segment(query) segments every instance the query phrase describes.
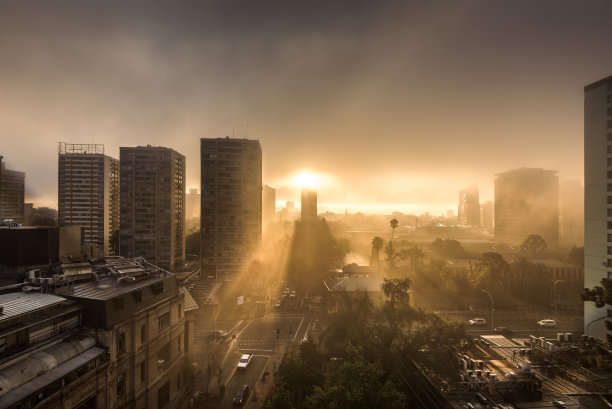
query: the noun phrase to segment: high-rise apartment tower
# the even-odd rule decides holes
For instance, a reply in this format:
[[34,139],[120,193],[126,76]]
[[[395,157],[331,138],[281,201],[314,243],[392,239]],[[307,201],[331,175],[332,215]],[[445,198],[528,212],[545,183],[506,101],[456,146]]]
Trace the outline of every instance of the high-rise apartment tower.
[[82,226],[82,244],[96,246],[98,255],[111,255],[115,253],[111,245],[111,236],[119,229],[119,161],[104,154],[104,145],[98,144],[71,144],[60,141],[58,159],[58,222],[60,227],[67,226]]
[[[584,160],[585,194],[584,211],[585,215],[584,226],[584,250],[585,256],[584,287],[591,288],[601,285],[601,280],[605,278],[612,279],[612,75],[584,87]],[[593,302],[586,302],[584,308],[584,318],[585,334],[603,339],[606,339],[605,317],[610,315],[610,304],[601,308],[596,308]]]
[[305,222],[312,222],[317,220],[317,191],[313,189],[301,189],[301,220]]
[[0,156],[0,221],[6,219],[12,219],[16,223],[24,223],[25,187],[25,172],[10,170],[6,169],[5,164],[2,160],[3,156]]
[[205,276],[222,277],[230,277],[243,270],[257,249],[261,241],[262,223],[262,154],[259,140],[220,138],[202,138],[201,144],[201,271]]
[[557,171],[537,168],[520,168],[497,174],[495,179],[494,210],[495,240],[499,242],[514,245],[520,244],[531,234],[541,235],[549,246],[555,246],[558,242],[558,221],[559,209],[558,178]]
[[476,186],[472,186],[459,191],[458,214],[458,224],[466,226],[480,226],[480,214],[479,191]]
[[169,148],[148,146],[120,147],[120,162],[121,176],[120,181],[121,201],[120,212],[121,218],[120,241],[120,255],[127,257],[142,256],[148,261],[165,269],[174,270],[183,266],[185,255],[185,156]]

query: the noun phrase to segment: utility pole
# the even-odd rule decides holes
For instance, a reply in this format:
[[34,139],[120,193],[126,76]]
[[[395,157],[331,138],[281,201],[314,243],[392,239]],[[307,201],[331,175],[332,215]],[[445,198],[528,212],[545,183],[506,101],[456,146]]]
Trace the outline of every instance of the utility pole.
[[488,291],[484,290],[482,290],[482,292],[487,294],[489,297],[491,301],[491,327],[492,331],[494,329],[493,324],[493,318],[494,304],[493,299],[491,295]]

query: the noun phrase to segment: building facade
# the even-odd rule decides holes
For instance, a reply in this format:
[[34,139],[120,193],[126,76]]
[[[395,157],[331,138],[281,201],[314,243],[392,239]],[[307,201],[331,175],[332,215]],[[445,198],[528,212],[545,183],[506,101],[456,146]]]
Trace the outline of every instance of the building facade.
[[458,212],[458,224],[466,226],[480,226],[480,212],[479,191],[476,186],[472,186],[460,191],[459,190]]
[[269,223],[275,221],[276,209],[276,189],[264,184],[262,194],[262,225],[265,226]]
[[[584,276],[584,287],[591,288],[601,285],[600,281],[605,278],[612,279],[612,76],[600,80],[584,87],[584,163],[585,167],[584,240],[585,265]],[[591,302],[586,302],[584,306],[584,316],[585,334],[605,339],[606,331],[604,318],[610,314],[610,304],[599,309]]]
[[579,180],[571,180],[560,183],[560,207],[559,242],[563,247],[584,246],[584,188]]
[[104,154],[104,145],[96,144],[70,144],[62,142],[59,144],[58,165],[58,223],[59,227],[70,226],[82,226],[82,245],[87,246],[95,246],[98,255],[113,255],[116,251],[111,244],[111,237],[119,228],[119,161]]
[[185,156],[171,149],[163,147],[153,147],[149,145],[145,147],[120,147],[120,167],[121,171],[120,186],[121,201],[120,208],[121,225],[119,241],[120,255],[127,257],[143,257],[154,264],[170,271],[182,267],[185,257]]
[[317,220],[317,191],[313,189],[301,189],[301,220],[304,222],[312,222]]
[[212,139],[202,138],[201,143],[201,270],[204,276],[229,277],[243,270],[260,245],[262,228],[262,154],[260,145],[258,140],[220,138]]
[[495,241],[511,245],[519,245],[531,234],[541,235],[549,246],[555,246],[558,242],[559,196],[557,171],[537,168],[520,168],[497,174],[495,179],[494,208]]
[[24,223],[25,185],[25,172],[16,171],[7,169],[0,155],[0,220],[11,219],[18,223]]

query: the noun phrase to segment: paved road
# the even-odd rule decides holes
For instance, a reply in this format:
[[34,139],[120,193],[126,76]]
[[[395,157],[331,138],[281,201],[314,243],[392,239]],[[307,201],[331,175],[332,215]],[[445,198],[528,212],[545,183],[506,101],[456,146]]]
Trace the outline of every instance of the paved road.
[[219,408],[228,409],[234,407],[232,403],[234,397],[238,391],[242,389],[243,385],[248,385],[250,392],[245,406],[249,406],[252,400],[256,400],[260,397],[261,393],[260,391],[258,394],[256,386],[257,382],[262,376],[270,359],[269,356],[263,355],[254,355],[249,367],[243,370],[237,370],[236,367],[226,382],[226,391]]

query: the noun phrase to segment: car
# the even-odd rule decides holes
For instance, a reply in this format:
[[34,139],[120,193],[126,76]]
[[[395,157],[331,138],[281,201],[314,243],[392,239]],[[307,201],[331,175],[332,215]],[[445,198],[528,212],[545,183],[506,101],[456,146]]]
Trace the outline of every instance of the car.
[[291,297],[289,298],[295,298],[296,293],[293,289],[293,291],[291,291],[289,296]]
[[486,325],[486,320],[483,318],[474,318],[468,321],[471,326],[479,326]]
[[235,394],[233,401],[233,405],[237,406],[241,406],[245,404],[248,399],[249,395],[249,389],[248,385],[243,385],[239,391]]
[[209,333],[209,335],[210,339],[219,340],[225,339],[228,335],[229,334],[227,331],[221,330],[211,330]]
[[241,358],[238,363],[237,366],[238,369],[246,369],[250,363],[252,359],[253,354],[242,354]]
[[537,322],[538,326],[549,327],[556,327],[557,324],[555,320],[551,319],[544,319]]
[[504,336],[511,336],[513,333],[513,331],[506,327],[502,326],[495,328],[495,332]]
[[566,408],[566,404],[564,402],[559,400],[556,400],[552,402],[552,403],[555,407],[563,409],[564,408]]

